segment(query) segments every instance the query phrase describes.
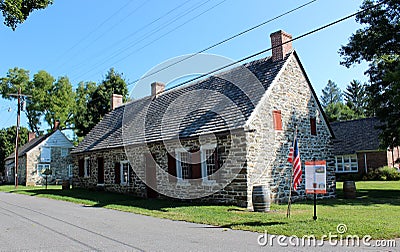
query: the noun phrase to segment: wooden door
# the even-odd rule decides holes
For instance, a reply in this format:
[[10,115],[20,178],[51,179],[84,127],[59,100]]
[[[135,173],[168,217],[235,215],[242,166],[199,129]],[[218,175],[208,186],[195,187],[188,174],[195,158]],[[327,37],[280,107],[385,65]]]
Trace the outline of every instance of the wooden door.
[[157,198],[158,196],[158,192],[156,191],[157,187],[156,167],[156,163],[153,157],[150,153],[145,153],[145,165],[146,163],[145,171],[146,187],[147,193],[147,197],[150,198]]
[[97,160],[98,166],[98,184],[104,184],[104,159],[103,157],[99,157]]

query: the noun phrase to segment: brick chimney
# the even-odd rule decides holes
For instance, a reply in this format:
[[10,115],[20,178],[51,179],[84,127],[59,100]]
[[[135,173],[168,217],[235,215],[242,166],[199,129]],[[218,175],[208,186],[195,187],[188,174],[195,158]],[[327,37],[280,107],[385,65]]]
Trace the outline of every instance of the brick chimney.
[[36,133],[34,132],[29,132],[28,135],[28,142],[29,142],[36,138]]
[[151,96],[154,98],[158,97],[163,91],[164,93],[165,88],[165,84],[160,82],[155,82],[151,83]]
[[278,61],[283,59],[286,55],[286,54],[292,50],[292,42],[289,42],[285,44],[282,44],[292,39],[292,35],[285,32],[281,30],[280,30],[276,32],[275,32],[270,35],[271,40],[272,54],[272,60],[274,61]]
[[120,107],[123,103],[123,96],[118,94],[112,94],[111,99],[111,110],[113,110],[118,107]]
[[53,131],[55,131],[59,129],[60,121],[59,120],[55,120],[54,125]]

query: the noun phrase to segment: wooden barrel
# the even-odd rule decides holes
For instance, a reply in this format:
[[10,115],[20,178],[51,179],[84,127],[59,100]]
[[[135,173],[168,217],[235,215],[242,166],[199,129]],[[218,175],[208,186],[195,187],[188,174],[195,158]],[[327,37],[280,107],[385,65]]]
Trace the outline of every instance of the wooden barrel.
[[348,199],[352,199],[356,198],[356,186],[354,181],[344,181],[343,184],[343,188],[344,198]]
[[270,195],[270,189],[265,186],[261,185],[255,185],[257,186],[253,186],[252,195],[253,208],[255,212],[266,212],[270,211],[270,206],[271,202]]
[[62,190],[69,190],[70,188],[70,184],[69,180],[64,180],[62,183]]

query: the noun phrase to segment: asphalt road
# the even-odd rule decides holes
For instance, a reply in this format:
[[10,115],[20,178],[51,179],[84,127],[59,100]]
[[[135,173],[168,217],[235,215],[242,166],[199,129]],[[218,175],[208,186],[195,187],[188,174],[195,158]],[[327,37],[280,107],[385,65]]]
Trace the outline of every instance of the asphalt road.
[[[328,251],[337,250],[382,251],[381,249],[365,248],[344,248],[328,246],[307,248],[303,247],[283,247],[276,245],[261,246],[257,243],[260,234],[250,232],[230,230],[212,226],[167,220],[100,208],[90,207],[66,202],[9,193],[0,193],[0,251],[266,251],[270,250],[279,251],[295,250],[300,251]],[[385,251],[395,251],[396,247]]]

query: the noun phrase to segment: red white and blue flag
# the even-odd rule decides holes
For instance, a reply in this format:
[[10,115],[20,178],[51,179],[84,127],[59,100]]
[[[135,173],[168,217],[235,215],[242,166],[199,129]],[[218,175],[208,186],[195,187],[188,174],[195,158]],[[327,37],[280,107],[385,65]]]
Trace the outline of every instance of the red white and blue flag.
[[300,156],[297,139],[296,138],[293,144],[293,147],[290,147],[288,161],[289,162],[293,164],[293,188],[296,192],[297,188],[297,186],[301,183],[302,179],[302,173]]

